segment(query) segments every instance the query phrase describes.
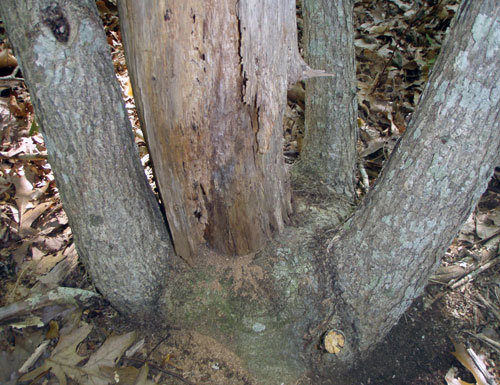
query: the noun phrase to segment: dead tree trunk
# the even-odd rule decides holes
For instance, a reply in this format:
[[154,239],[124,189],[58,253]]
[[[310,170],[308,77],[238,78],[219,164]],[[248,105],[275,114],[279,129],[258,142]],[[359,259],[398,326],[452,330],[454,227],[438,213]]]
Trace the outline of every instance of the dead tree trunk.
[[199,0],[179,1],[164,0],[155,2],[121,1],[119,7],[128,63],[141,120],[146,133],[158,183],[176,250],[179,255],[189,258],[197,253],[200,245],[205,244],[224,254],[240,255],[259,250],[274,232],[281,232],[291,212],[289,185],[282,156],[282,118],[286,101],[287,85],[299,79],[305,67],[298,54],[296,36],[295,3],[288,0],[273,1]]

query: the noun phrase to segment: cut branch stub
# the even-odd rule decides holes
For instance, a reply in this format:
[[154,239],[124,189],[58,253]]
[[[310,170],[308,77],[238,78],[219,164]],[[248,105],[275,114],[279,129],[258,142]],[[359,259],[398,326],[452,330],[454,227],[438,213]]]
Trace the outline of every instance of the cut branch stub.
[[342,332],[335,330],[329,330],[325,335],[323,341],[324,347],[327,352],[333,354],[339,354],[344,347],[345,343],[345,338]]

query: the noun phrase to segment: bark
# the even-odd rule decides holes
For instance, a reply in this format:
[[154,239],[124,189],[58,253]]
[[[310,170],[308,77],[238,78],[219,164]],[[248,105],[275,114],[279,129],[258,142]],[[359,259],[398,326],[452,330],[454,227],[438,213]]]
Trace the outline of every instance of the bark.
[[0,11],[16,55],[19,60],[44,137],[49,157],[64,208],[68,216],[78,253],[99,290],[120,311],[131,314],[148,316],[155,307],[166,273],[167,258],[170,252],[170,243],[158,205],[150,188],[141,165],[128,118],[110,59],[110,53],[94,1],[51,1],[39,0],[25,1],[5,0],[0,3]]
[[498,69],[500,65],[500,5],[494,0],[464,1],[443,47],[419,106],[404,136],[392,155],[376,185],[334,243],[331,265],[338,286],[347,305],[357,340],[355,344],[360,351],[367,350],[382,339],[422,290],[431,274],[439,264],[441,257],[485,189],[495,166],[499,164],[500,156],[500,94]]
[[[464,1],[459,16],[422,98],[421,106],[377,185],[333,243],[331,259],[325,254],[325,226],[334,226],[344,203],[326,202],[311,206],[297,197],[298,225],[285,227],[280,237],[259,252],[232,259],[197,245],[193,266],[177,265],[165,273],[169,249],[164,227],[139,163],[111,65],[105,63],[108,53],[93,2],[61,2],[59,7],[48,9],[45,2],[0,2],[0,9],[17,53],[33,97],[35,108],[44,130],[50,158],[81,256],[104,295],[118,308],[131,313],[153,309],[160,282],[168,282],[158,307],[167,315],[168,323],[208,334],[241,357],[248,370],[260,384],[302,383],[327,384],[337,381],[336,369],[379,341],[424,286],[449,242],[475,203],[499,159],[500,128],[498,74],[500,44],[499,7],[493,0]],[[178,38],[185,27],[195,42],[203,42],[196,19],[216,29],[228,28],[227,36],[240,35],[240,53],[244,76],[234,78],[246,93],[237,94],[228,76],[236,73],[217,64],[227,55],[241,68],[231,51],[216,58],[216,48],[206,42],[196,62],[207,62],[207,79],[197,78],[220,103],[208,100],[197,110],[172,92],[152,85],[158,82],[168,87],[177,85],[193,90],[190,94],[179,88],[175,91],[196,101],[201,94],[175,62],[184,58],[185,73],[193,74],[194,51],[164,41],[142,55],[145,68],[135,74],[135,96],[152,98],[152,109],[147,98],[142,101],[142,119],[146,122],[160,108],[171,121],[191,116],[208,124],[212,115],[222,114],[234,124],[233,113],[252,122],[255,161],[249,167],[256,167],[272,155],[258,150],[281,151],[274,141],[275,127],[266,132],[264,122],[282,111],[262,102],[270,97],[279,99],[282,88],[261,81],[275,68],[264,60],[286,62],[288,83],[308,71],[289,46],[276,57],[261,49],[257,39],[273,40],[265,31],[283,32],[278,25],[269,27],[269,20],[279,21],[285,14],[293,16],[290,1],[268,14],[248,1],[239,2],[239,33],[230,24],[217,24],[219,16],[203,9],[232,13],[227,1],[202,9],[193,1],[184,7],[163,1],[160,21],[150,15],[142,28],[164,22],[164,30],[154,30]],[[226,133],[218,126],[179,126],[166,137],[175,139],[183,129],[188,140],[191,136],[214,154],[213,134]],[[198,153],[184,165],[198,177],[202,167],[212,170],[206,190],[233,186],[221,182],[224,168],[212,172],[217,157],[207,165],[196,162]],[[328,354],[322,346],[323,335],[331,329],[343,331],[347,343],[338,355]],[[232,140],[221,141],[245,158],[246,135],[241,148],[235,147],[233,127],[221,125]],[[176,153],[173,143],[163,139],[155,142],[148,131],[148,142]],[[226,95],[239,97],[244,110],[233,112]],[[176,75],[159,78],[155,65],[167,65]],[[159,49],[165,44],[176,53],[167,64],[160,61],[167,53]],[[220,90],[215,84],[212,65],[219,70]],[[175,28],[167,23],[184,14]],[[119,5],[131,9],[139,5],[125,2]],[[220,211],[229,210],[230,204],[222,201]],[[236,204],[237,198],[216,196]],[[141,33],[131,24],[129,34]],[[162,192],[166,206],[171,197]],[[259,21],[266,21],[259,36]],[[216,151],[227,154],[224,145]],[[238,175],[228,167],[227,175]],[[283,212],[283,205],[275,205],[278,211]],[[281,84],[283,76],[272,80]]]
[[155,168],[155,172],[177,254],[190,260],[198,253],[200,245],[207,243],[214,249],[225,254],[241,255],[260,249],[274,232],[281,232],[291,212],[289,185],[282,156],[282,117],[285,106],[287,85],[301,76],[305,66],[297,51],[294,1],[287,0],[273,1],[199,0],[179,1],[166,0],[151,2],[121,1],[119,7],[127,58],[138,108]]
[[314,68],[320,68],[333,75],[332,77],[311,79],[306,82],[305,138],[298,168],[300,172],[312,174],[331,190],[349,200],[354,201],[357,130],[357,106],[355,82],[356,78],[353,23],[353,0],[336,1],[322,0],[303,0],[305,57],[308,63]]

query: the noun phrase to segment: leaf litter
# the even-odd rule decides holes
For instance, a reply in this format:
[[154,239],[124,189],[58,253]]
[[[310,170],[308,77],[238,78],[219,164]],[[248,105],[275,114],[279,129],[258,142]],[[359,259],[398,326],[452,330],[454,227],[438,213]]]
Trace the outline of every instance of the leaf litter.
[[[128,326],[104,300],[93,298],[94,289],[78,259],[70,230],[47,159],[47,154],[17,62],[5,41],[0,44],[0,203],[0,243],[0,326],[0,382],[45,379],[45,383],[128,383],[135,384],[172,383],[193,383],[252,384],[251,380],[239,366],[238,359],[205,337],[173,330],[147,334],[141,340],[136,332],[125,330]],[[500,354],[500,283],[498,247],[500,240],[500,170],[497,170],[480,202],[444,257],[442,265],[432,278],[424,294],[393,330],[371,363],[363,363],[356,380],[365,383],[459,384],[499,381],[498,365]],[[358,191],[361,196],[375,180],[415,109],[459,1],[449,0],[403,1],[399,0],[379,1],[364,0],[355,2],[355,18],[360,140],[358,146],[361,162]],[[142,162],[153,188],[154,182],[145,140],[139,124],[125,62],[115,2],[108,0],[97,0],[97,4],[104,22],[116,72],[134,131]],[[292,163],[299,157],[304,133],[304,86],[300,83],[289,90],[284,129],[286,162]],[[298,24],[300,30],[302,24],[299,1]],[[35,297],[39,299],[35,307],[30,305]],[[13,315],[2,319],[8,309]],[[400,357],[392,356],[396,350]]]

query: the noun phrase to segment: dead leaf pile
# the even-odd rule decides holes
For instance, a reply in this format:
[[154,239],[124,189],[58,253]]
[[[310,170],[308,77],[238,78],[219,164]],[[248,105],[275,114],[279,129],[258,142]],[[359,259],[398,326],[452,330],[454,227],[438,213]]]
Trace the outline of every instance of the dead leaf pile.
[[[93,330],[93,326],[80,320],[79,312],[71,314],[64,318],[65,326],[59,331],[59,324],[55,321],[51,321],[50,326],[44,337],[40,332],[31,334],[33,341],[28,349],[24,347],[26,343],[22,334],[15,333],[12,337],[17,343],[10,349],[1,351],[5,362],[11,364],[16,362],[16,366],[2,367],[0,380],[14,384],[16,380],[20,382],[29,382],[38,381],[42,378],[49,379],[55,377],[60,385],[67,384],[70,379],[75,383],[82,384],[106,385],[110,383],[116,383],[134,385],[152,385],[157,383],[148,379],[149,368],[145,362],[139,367],[119,365],[119,360],[127,350],[127,356],[132,357],[138,349],[130,346],[137,340],[136,332],[131,332],[120,335],[111,334],[107,336],[99,347],[94,346],[89,336]],[[10,373],[9,378],[4,377]]]
[[[0,97],[0,116],[4,118],[0,130],[0,261],[2,274],[0,284],[1,290],[4,295],[0,296],[0,306],[26,297],[32,287],[58,263],[69,254],[68,248],[71,242],[71,234],[66,216],[59,201],[58,193],[50,167],[47,161],[47,154],[41,134],[32,130],[34,119],[28,93],[22,84],[12,87],[7,85]],[[13,101],[15,99],[18,107],[23,99],[25,114],[15,114],[12,109]],[[56,287],[66,276],[59,276],[58,281],[52,282],[46,279],[44,284],[50,287]]]

